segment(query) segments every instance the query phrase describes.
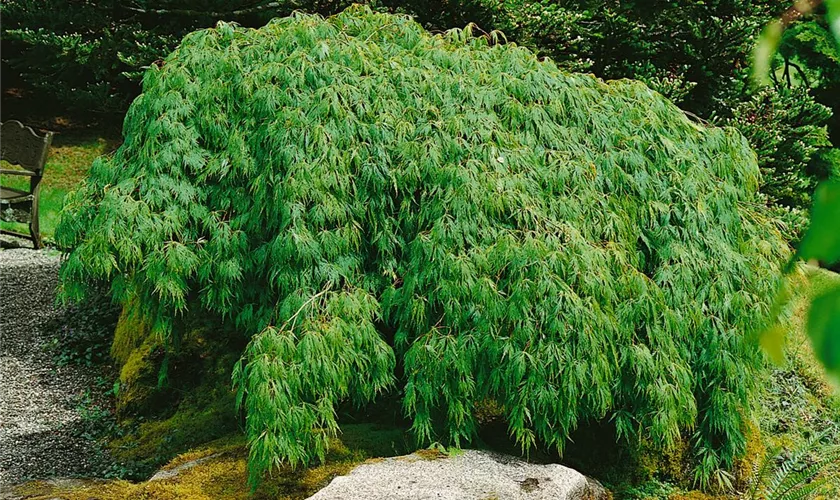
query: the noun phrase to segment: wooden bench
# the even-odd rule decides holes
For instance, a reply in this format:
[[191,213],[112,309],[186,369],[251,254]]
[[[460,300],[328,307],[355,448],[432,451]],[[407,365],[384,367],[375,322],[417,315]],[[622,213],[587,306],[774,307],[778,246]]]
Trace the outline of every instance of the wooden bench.
[[43,136],[39,135],[32,129],[15,120],[11,120],[0,124],[0,160],[4,160],[13,165],[18,165],[22,169],[0,169],[0,176],[29,176],[29,190],[18,189],[0,185],[0,219],[29,224],[29,235],[0,228],[1,233],[31,240],[36,250],[42,246],[39,225],[39,196],[40,186],[49,149],[53,135],[52,131]]

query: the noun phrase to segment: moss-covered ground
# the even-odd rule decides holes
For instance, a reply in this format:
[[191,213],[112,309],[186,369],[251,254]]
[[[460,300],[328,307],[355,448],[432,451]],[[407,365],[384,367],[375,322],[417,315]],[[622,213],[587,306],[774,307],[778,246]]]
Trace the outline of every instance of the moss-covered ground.
[[403,451],[404,433],[402,429],[365,424],[352,424],[343,427],[342,440],[335,440],[326,461],[322,464],[307,468],[294,470],[288,467],[277,469],[253,494],[247,484],[247,451],[243,437],[234,435],[204,445],[178,456],[165,466],[163,470],[181,468],[174,477],[138,483],[123,480],[107,481],[86,481],[74,484],[57,484],[46,481],[30,482],[18,488],[17,493],[25,498],[36,500],[59,498],[67,500],[105,499],[110,500],[223,500],[256,499],[289,500],[306,498],[327,484],[335,477],[346,473],[356,465],[373,457],[394,455],[385,452],[391,450]]
[[[784,458],[814,435],[822,435],[821,442],[827,445],[840,443],[840,390],[832,386],[822,367],[813,355],[806,330],[808,299],[820,294],[831,286],[840,285],[840,275],[826,270],[803,266],[792,281],[794,299],[790,303],[787,315],[789,326],[787,330],[784,363],[773,368],[764,384],[765,390],[759,403],[759,423],[766,448],[780,460]],[[837,476],[819,498],[832,499],[840,498],[840,472],[835,468],[830,473]]]

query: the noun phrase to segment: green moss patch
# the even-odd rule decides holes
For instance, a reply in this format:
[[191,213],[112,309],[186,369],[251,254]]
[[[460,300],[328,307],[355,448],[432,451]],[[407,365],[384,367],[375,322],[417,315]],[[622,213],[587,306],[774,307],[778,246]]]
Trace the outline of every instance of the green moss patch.
[[133,301],[124,307],[116,328],[111,353],[119,368],[119,388],[117,392],[117,409],[120,420],[120,433],[108,442],[107,446],[113,456],[131,470],[130,477],[137,478],[149,473],[181,453],[235,432],[237,428],[234,394],[230,386],[230,371],[237,358],[240,347],[233,345],[226,334],[208,326],[206,321],[189,317],[184,319],[179,344],[166,350],[158,336],[152,333],[149,324]]
[[294,470],[290,467],[277,467],[253,494],[247,483],[247,451],[244,436],[232,434],[177,456],[164,466],[162,470],[172,470],[185,465],[195,463],[190,467],[181,469],[176,476],[160,480],[135,483],[127,481],[81,481],[64,484],[41,481],[31,482],[17,488],[17,493],[31,500],[44,500],[58,497],[67,500],[88,500],[92,498],[114,500],[233,500],[258,499],[289,500],[306,498],[325,486],[336,476],[348,473],[353,467],[369,459],[404,452],[405,432],[401,429],[365,424],[345,425],[343,439],[333,441],[330,452],[323,464]]
[[198,407],[191,403],[182,403],[174,415],[166,419],[142,421],[132,421],[124,422],[124,426],[132,429],[127,435],[109,442],[108,446],[112,453],[118,460],[128,463],[138,464],[140,470],[151,470],[183,451],[218,438],[236,430],[236,421],[233,408],[234,402],[231,394],[218,393],[218,399],[210,405]]
[[114,336],[110,351],[111,356],[117,365],[122,367],[128,362],[135,350],[139,348],[150,335],[150,329],[148,324],[141,315],[138,309],[136,302],[132,301],[124,306],[119,318],[114,332]]

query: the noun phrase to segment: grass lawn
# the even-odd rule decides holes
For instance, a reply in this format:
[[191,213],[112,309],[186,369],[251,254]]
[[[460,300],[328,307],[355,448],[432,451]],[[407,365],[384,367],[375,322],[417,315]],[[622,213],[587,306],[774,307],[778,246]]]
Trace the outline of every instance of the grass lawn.
[[[93,160],[99,156],[113,152],[121,141],[118,131],[81,130],[58,133],[54,136],[41,186],[40,207],[40,221],[42,237],[48,244],[52,240],[65,195],[84,179]],[[7,186],[26,189],[29,181],[28,177],[18,176],[3,176],[2,183]],[[26,224],[2,221],[2,228],[27,233]],[[3,168],[12,168],[7,163],[3,161]]]

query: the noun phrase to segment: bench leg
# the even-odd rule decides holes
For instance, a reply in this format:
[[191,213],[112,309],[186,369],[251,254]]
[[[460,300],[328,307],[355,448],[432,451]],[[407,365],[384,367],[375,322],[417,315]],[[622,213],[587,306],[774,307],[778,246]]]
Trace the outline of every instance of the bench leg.
[[29,227],[32,241],[35,249],[39,249],[42,248],[39,221],[39,198],[41,177],[33,177],[30,184],[33,197],[32,202],[31,215]]
[[30,228],[31,238],[33,242],[34,249],[42,249],[42,243],[39,229],[38,220],[34,217],[30,224]]

